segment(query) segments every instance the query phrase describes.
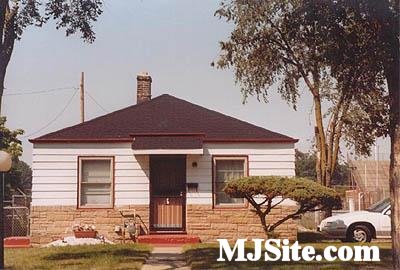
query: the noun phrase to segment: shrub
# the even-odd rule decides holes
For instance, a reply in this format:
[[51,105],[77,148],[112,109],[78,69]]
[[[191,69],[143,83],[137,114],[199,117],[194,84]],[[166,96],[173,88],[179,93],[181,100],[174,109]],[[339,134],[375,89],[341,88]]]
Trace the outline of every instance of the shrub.
[[[303,178],[271,176],[251,176],[233,180],[227,183],[224,190],[230,197],[245,197],[253,207],[259,217],[264,230],[266,234],[272,233],[274,229],[289,219],[296,219],[306,212],[321,211],[332,209],[338,209],[341,205],[341,200],[339,194],[332,189],[321,185],[313,181]],[[274,223],[267,224],[266,217],[271,211],[280,204],[286,199],[290,199],[297,202],[298,208]]]

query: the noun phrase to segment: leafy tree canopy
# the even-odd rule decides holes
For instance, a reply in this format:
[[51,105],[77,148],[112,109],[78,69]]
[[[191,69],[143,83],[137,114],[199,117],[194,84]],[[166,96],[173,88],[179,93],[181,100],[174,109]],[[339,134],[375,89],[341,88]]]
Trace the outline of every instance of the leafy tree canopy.
[[21,38],[22,34],[26,27],[33,25],[40,27],[51,19],[55,21],[56,29],[63,28],[67,36],[76,33],[78,30],[81,34],[82,39],[88,42],[93,42],[95,38],[95,35],[92,29],[92,22],[96,21],[98,17],[102,12],[102,0],[50,0],[46,1],[30,0],[19,0],[15,1],[1,1],[7,11],[6,16],[6,22],[12,23],[14,27],[14,34],[17,38]]
[[[312,96],[315,121],[315,134],[318,157],[316,167],[318,182],[330,187],[340,151],[340,146],[343,138],[361,154],[368,154],[376,137],[387,133],[388,111],[387,94],[381,69],[364,58],[366,54],[361,50],[352,53],[353,57],[340,60],[340,50],[331,50],[335,43],[330,35],[337,33],[333,30],[341,31],[341,39],[345,40],[345,45],[354,44],[361,48],[368,48],[368,39],[354,35],[355,28],[334,28],[331,22],[338,22],[334,15],[320,14],[325,11],[314,1],[281,0],[261,1],[223,0],[220,7],[215,15],[232,23],[234,27],[228,39],[220,42],[221,54],[216,64],[218,68],[234,68],[236,82],[240,84],[244,98],[253,95],[266,101],[273,86],[277,86],[277,90],[286,101],[296,109],[303,84]],[[326,16],[327,23],[319,23],[318,18]],[[351,48],[346,48],[346,54],[351,55]],[[326,4],[333,1],[319,1]]]
[[6,151],[12,155],[14,159],[18,158],[22,153],[22,148],[21,141],[17,138],[19,134],[20,135],[21,135],[25,132],[21,129],[13,130],[8,129],[5,125],[6,121],[6,117],[0,117],[0,150]]
[[[303,177],[311,180],[316,181],[316,170],[315,166],[316,162],[316,154],[312,152],[308,153],[304,153],[296,149],[295,158],[296,156],[295,165],[296,177]],[[350,169],[347,163],[341,163],[337,162],[339,163],[335,166],[335,170],[332,177],[332,185],[348,185],[349,170]]]
[[[333,189],[325,187],[313,181],[303,178],[294,178],[274,176],[252,176],[230,181],[225,186],[224,190],[230,197],[241,197],[246,198],[253,207],[260,218],[261,223],[266,233],[270,233],[277,227],[287,220],[298,218],[303,214],[307,212],[338,208],[342,205],[340,197]],[[298,203],[298,207],[294,212],[289,213],[278,221],[271,224],[267,223],[266,217],[270,212],[274,208],[280,204],[286,199],[290,199]],[[277,203],[273,200],[278,198]]]
[[41,28],[49,19],[54,21],[57,29],[64,29],[67,36],[74,34],[79,32],[84,41],[91,43],[95,40],[95,34],[93,30],[93,22],[95,22],[102,12],[102,7],[103,1],[99,0],[49,0],[45,1],[35,0],[1,0],[0,3],[0,114],[4,87],[6,72],[14,47],[15,40],[21,40],[24,30],[28,27],[33,25]]
[[18,187],[24,192],[29,193],[31,188],[31,181],[32,171],[29,165],[24,162],[19,160],[19,158],[22,154],[22,147],[21,142],[17,137],[25,132],[21,129],[11,130],[5,126],[6,122],[6,117],[0,117],[0,150],[6,151],[12,155],[13,162],[10,171],[5,174],[5,199],[10,200],[12,195]]
[[295,168],[296,176],[298,177],[302,177],[307,178],[311,180],[316,180],[316,171],[315,167],[316,161],[316,155],[313,153],[304,153],[296,149],[295,156]]
[[18,189],[19,189],[26,194],[29,195],[31,194],[32,182],[32,169],[28,164],[23,161],[19,160],[14,160],[12,164],[11,170],[5,174],[5,200],[11,200],[12,194],[19,194]]

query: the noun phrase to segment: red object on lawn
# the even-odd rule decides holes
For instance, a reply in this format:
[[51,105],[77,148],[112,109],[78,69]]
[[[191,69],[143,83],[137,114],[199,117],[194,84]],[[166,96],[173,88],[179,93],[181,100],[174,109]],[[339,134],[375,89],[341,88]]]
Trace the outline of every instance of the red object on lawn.
[[30,240],[30,238],[28,237],[8,237],[4,239],[4,247],[7,248],[26,248],[31,247]]
[[74,234],[76,238],[95,238],[97,234],[97,231],[74,231]]

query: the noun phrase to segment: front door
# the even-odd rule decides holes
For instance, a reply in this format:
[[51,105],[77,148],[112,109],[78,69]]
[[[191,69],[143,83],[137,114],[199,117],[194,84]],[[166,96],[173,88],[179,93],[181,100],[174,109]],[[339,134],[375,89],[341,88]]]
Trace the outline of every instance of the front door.
[[185,214],[186,192],[186,156],[182,155],[176,156],[166,155],[164,156],[150,156],[150,180],[151,184],[150,213],[150,227],[151,231],[185,231]]

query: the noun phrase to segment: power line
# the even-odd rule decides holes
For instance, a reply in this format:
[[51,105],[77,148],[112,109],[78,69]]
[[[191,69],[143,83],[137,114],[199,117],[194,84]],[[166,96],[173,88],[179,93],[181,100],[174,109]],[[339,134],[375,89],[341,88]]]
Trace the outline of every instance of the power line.
[[68,101],[62,110],[57,114],[55,118],[54,118],[44,126],[36,131],[29,134],[21,137],[21,138],[25,138],[30,137],[40,132],[48,127],[53,123],[58,120],[58,119],[65,111],[68,108],[72,101],[75,95],[77,94],[78,90],[77,88],[76,90],[69,100]]
[[107,113],[110,112],[106,109],[96,101],[96,99],[87,91],[85,91],[89,97],[90,98],[94,101],[97,105],[98,106],[105,112]]
[[7,90],[18,91],[20,92],[12,93],[6,93],[2,95],[5,96],[13,96],[26,95],[41,94],[53,92],[65,90],[70,90],[77,89],[77,87],[71,86],[70,87],[52,88],[53,89],[41,90],[36,90],[38,91],[32,90],[26,90],[28,91],[21,90],[17,90],[13,89],[5,88]]

